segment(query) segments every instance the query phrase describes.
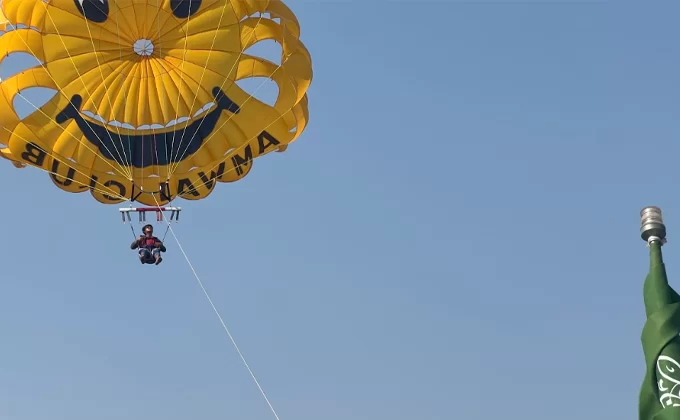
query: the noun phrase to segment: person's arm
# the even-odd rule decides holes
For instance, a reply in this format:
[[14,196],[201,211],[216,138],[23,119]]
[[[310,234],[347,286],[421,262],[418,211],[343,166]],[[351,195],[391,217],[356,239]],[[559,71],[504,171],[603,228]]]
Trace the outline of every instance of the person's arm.
[[135,239],[135,241],[131,244],[130,248],[134,250],[135,249],[139,246],[139,241],[140,243],[141,235],[139,238]]
[[162,252],[166,252],[166,248],[163,243],[162,241],[157,238],[156,239],[156,244],[155,244],[157,248],[159,248]]

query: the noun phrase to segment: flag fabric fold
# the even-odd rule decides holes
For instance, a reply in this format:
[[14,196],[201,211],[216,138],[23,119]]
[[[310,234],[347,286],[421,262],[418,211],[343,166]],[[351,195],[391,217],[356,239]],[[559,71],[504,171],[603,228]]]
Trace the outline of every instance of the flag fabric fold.
[[646,374],[641,388],[639,400],[639,420],[680,420],[680,295],[669,285],[661,250],[661,243],[655,241],[650,244],[650,269],[644,284],[644,300],[647,319],[643,329],[641,338],[646,364]]

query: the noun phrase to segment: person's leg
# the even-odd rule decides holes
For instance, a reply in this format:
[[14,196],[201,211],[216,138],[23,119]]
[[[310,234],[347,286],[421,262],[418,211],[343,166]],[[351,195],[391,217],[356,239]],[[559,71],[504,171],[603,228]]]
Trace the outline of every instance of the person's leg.
[[149,250],[142,248],[139,250],[139,254],[140,262],[143,264],[147,263],[151,256],[149,252]]
[[153,248],[152,254],[155,260],[155,264],[158,265],[162,260],[161,253],[160,249],[156,248],[154,250]]

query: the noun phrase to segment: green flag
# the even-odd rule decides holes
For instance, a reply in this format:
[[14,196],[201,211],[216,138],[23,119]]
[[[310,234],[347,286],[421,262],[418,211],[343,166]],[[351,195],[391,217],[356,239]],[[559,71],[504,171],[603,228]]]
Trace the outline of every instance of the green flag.
[[642,334],[642,343],[646,364],[646,373],[640,394],[639,405],[639,420],[680,420],[680,296],[669,286],[661,251],[661,242],[653,241],[650,245],[650,270],[645,280],[644,287],[644,300],[647,319]]

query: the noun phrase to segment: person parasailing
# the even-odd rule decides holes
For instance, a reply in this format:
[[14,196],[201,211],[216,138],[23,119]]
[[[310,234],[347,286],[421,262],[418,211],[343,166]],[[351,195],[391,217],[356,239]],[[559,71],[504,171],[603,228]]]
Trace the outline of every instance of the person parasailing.
[[153,235],[153,225],[147,224],[142,228],[144,234],[139,236],[130,246],[132,250],[139,248],[139,259],[142,264],[152,264],[159,265],[162,261],[161,252],[166,252],[166,248],[161,240],[154,236]]

